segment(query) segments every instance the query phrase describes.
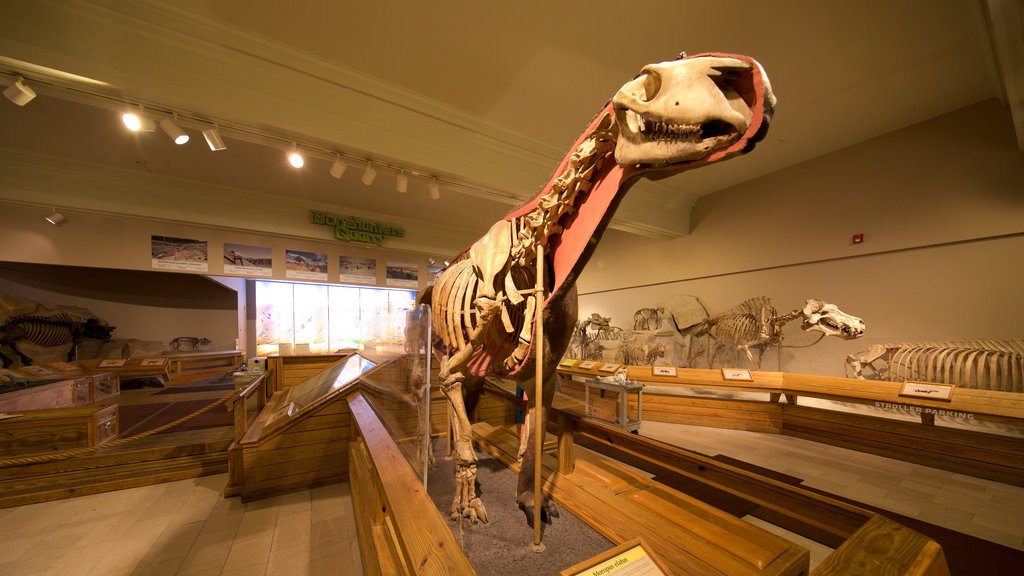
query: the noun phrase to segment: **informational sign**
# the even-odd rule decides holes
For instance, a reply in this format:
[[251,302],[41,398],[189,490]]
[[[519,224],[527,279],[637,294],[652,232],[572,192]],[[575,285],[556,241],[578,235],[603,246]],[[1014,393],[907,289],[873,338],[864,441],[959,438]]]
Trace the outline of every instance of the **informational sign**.
[[753,378],[749,370],[746,369],[722,368],[722,376],[725,381],[739,381],[752,382]]
[[395,237],[400,238],[404,237],[404,230],[398,227],[377,222],[373,222],[350,216],[335,216],[322,211],[312,210],[312,223],[332,227],[334,231],[334,238],[340,241],[366,243],[382,246],[386,237]]
[[575,565],[560,572],[560,576],[666,576],[668,572],[648,549],[641,539],[637,538],[621,544],[595,557]]
[[899,396],[921,398],[950,402],[952,399],[955,386],[953,385],[906,381],[899,392]]

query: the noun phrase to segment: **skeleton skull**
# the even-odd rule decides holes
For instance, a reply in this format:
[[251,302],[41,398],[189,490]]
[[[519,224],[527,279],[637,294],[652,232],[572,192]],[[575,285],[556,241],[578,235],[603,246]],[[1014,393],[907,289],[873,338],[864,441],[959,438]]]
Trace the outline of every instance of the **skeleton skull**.
[[836,336],[846,339],[855,339],[863,335],[865,328],[864,322],[860,318],[844,313],[835,305],[815,299],[808,299],[803,310],[803,320],[802,329],[806,331],[816,331],[821,332],[828,336]]
[[[756,64],[726,57],[699,57],[648,65],[644,67],[639,76],[624,85],[612,99],[619,133],[615,154],[618,165],[646,165],[655,166],[698,160],[739,140],[748,128],[753,114],[749,103],[745,102],[737,85],[742,77],[749,78]],[[774,101],[768,89],[769,105]]]

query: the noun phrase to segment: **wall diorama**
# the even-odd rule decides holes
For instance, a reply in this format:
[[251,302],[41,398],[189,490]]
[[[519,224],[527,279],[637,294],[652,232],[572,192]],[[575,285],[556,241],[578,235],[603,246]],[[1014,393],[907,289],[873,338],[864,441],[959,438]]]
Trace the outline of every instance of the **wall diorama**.
[[73,361],[79,358],[80,347],[90,339],[96,344],[110,340],[115,327],[85,308],[73,306],[47,304],[12,295],[0,295],[0,356],[4,368],[15,368],[56,361]]
[[[475,402],[487,375],[526,381],[536,377],[537,363],[543,365],[543,406],[550,406],[557,378],[555,370],[569,344],[576,323],[577,301],[575,282],[589,260],[625,193],[641,178],[660,179],[747,153],[765,136],[776,101],[760,64],[746,56],[707,54],[689,57],[684,54],[677,60],[646,65],[637,77],[625,83],[589,124],[538,194],[489,228],[488,232],[453,261],[420,300],[433,306],[433,331],[439,341],[441,387],[454,409],[453,429],[457,487],[449,515],[455,520],[487,521],[487,513],[476,493],[476,458],[467,411]],[[535,491],[533,479],[536,445],[532,428],[522,438],[523,457],[516,499],[531,525],[535,524]],[[556,511],[544,494],[537,516],[548,523]],[[543,342],[533,342],[536,317],[542,316]],[[537,407],[535,394],[530,394],[530,422]]]
[[596,313],[577,323],[568,353],[570,357],[586,360],[614,361],[630,365],[655,365],[698,368],[747,367],[760,371],[765,352],[770,349],[785,347],[783,329],[787,324],[798,322],[802,331],[818,333],[818,338],[807,347],[827,336],[854,340],[865,334],[864,320],[841,311],[836,305],[817,299],[808,299],[802,307],[780,315],[769,297],[763,296],[748,299],[726,311],[710,315],[697,297],[683,295],[662,303],[654,308],[641,308],[635,312],[631,331],[611,326],[611,319]]
[[0,295],[0,360],[3,368],[11,370],[60,362],[101,359],[123,359],[235,349],[234,342],[216,341],[200,336],[180,336],[167,341],[155,341],[132,338],[112,338],[116,327],[86,308],[79,306],[42,302],[11,294]]

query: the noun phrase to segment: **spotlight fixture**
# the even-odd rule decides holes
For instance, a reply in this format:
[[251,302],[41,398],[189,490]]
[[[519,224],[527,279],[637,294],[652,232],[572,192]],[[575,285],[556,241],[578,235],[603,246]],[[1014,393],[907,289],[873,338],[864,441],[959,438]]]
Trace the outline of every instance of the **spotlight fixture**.
[[209,147],[213,151],[217,151],[226,149],[226,145],[223,140],[216,125],[215,125],[210,128],[204,129],[203,128],[202,133]]
[[288,154],[288,161],[291,166],[295,168],[302,168],[304,165],[304,158],[298,150],[297,146],[294,144],[292,149]]
[[122,120],[124,124],[130,131],[137,132],[151,132],[155,131],[155,122],[150,118],[145,116],[141,108],[127,111],[122,116]]
[[435,200],[439,200],[440,196],[439,187],[436,179],[432,179],[429,185],[429,190],[431,199]]
[[340,155],[337,155],[334,160],[331,166],[329,171],[331,176],[337,179],[341,178],[347,168],[347,164],[341,160]]
[[58,212],[54,209],[51,215],[46,216],[45,220],[51,224],[59,226],[67,222],[67,218],[62,214]]
[[361,180],[364,185],[369,186],[373,183],[377,175],[377,171],[373,168],[371,163],[368,162],[366,168],[361,176]]
[[5,97],[13,103],[19,106],[23,106],[36,97],[35,91],[24,84],[24,78],[18,74],[13,83],[3,91]]
[[396,192],[403,193],[407,192],[408,184],[408,178],[404,171],[397,176],[396,183]]
[[187,143],[189,140],[189,136],[176,122],[176,116],[173,118],[166,118],[160,122],[160,126],[165,133],[173,140],[175,144],[180,145]]

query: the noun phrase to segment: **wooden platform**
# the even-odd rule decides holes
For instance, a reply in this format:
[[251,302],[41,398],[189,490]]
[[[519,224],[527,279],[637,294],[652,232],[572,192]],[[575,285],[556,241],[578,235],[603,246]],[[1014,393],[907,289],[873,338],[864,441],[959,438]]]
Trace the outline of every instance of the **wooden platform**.
[[59,460],[0,468],[0,508],[4,508],[71,497],[112,491],[227,472],[227,449],[232,439],[231,427],[219,427],[193,431],[153,435],[130,443],[109,448],[101,448],[91,455]]
[[[627,378],[645,383],[643,420],[782,434],[1024,487],[1024,440],[1017,434],[1024,429],[1024,404],[1021,393],[957,388],[949,402],[901,395],[902,383],[773,372],[751,372],[751,382],[725,381],[721,370],[678,369],[675,376],[654,376],[650,367],[629,366]],[[582,401],[584,394],[583,380],[596,376],[593,370],[559,368],[563,378],[561,391]],[[608,418],[614,406],[609,398],[595,401],[595,415]],[[992,433],[988,427],[965,425],[971,421],[1017,431],[1013,435]],[[856,410],[832,409],[825,400],[860,407]],[[898,412],[918,415],[917,421],[907,419]],[[635,402],[631,401],[630,411],[635,411]]]
[[[809,567],[808,551],[777,536],[665,486],[626,466],[590,451],[578,450],[574,474],[563,475],[557,474],[558,458],[546,453],[543,459],[546,491],[560,504],[585,521],[600,533],[616,544],[642,537],[658,557],[676,574],[765,574],[794,575],[807,574]],[[498,427],[482,422],[473,426],[474,437],[484,449],[511,468],[516,469],[517,435],[511,427]]]

